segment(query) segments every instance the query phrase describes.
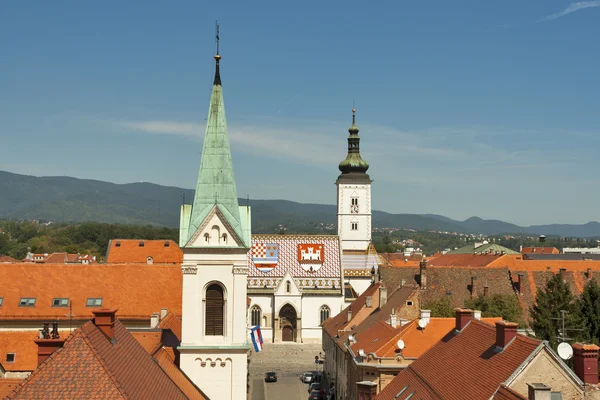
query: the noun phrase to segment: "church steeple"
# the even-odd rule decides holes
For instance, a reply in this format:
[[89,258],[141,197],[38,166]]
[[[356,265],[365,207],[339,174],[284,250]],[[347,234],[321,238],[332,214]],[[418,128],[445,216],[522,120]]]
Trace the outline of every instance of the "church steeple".
[[218,212],[242,242],[246,242],[245,234],[240,215],[239,207],[230,149],[220,74],[220,63],[221,57],[218,49],[219,35],[217,26],[217,53],[214,57],[216,62],[216,67],[201,158],[193,204],[189,212],[189,224],[184,220],[188,217],[182,215],[182,228],[185,224],[187,229],[180,231],[180,243],[187,243],[204,226],[214,213]]
[[339,169],[342,174],[338,177],[338,181],[342,180],[345,181],[359,181],[364,182],[366,181],[371,182],[369,175],[365,172],[369,169],[369,163],[362,159],[360,153],[360,138],[358,134],[359,130],[355,120],[356,109],[352,108],[352,124],[348,131],[349,133],[348,140],[348,152],[347,156],[339,165]]

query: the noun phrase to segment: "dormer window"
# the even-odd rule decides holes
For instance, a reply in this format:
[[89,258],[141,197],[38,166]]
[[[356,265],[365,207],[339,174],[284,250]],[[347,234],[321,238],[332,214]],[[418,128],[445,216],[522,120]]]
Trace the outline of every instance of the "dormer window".
[[6,362],[9,363],[15,363],[16,353],[7,353],[6,358]]
[[120,241],[116,241],[115,246],[116,247],[120,247],[121,246],[121,242]]
[[165,241],[164,243],[164,247],[169,247],[170,246],[170,242],[169,241]]
[[144,247],[144,241],[140,241],[139,243],[139,247]]
[[153,257],[149,256],[148,258],[147,256],[147,264],[153,264]]

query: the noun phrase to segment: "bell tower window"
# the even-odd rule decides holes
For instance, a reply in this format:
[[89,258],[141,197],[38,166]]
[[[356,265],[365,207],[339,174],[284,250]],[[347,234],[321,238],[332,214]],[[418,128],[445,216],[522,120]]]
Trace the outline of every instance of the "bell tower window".
[[211,284],[206,290],[205,313],[205,335],[209,336],[224,336],[224,292],[222,287],[217,284]]
[[351,222],[351,230],[353,231],[357,231],[358,229],[358,222]]

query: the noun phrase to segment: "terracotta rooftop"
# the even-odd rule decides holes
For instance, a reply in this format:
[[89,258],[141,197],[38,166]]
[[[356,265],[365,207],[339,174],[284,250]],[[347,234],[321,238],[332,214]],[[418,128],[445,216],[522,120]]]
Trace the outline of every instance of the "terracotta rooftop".
[[[3,299],[0,320],[23,320],[34,319],[69,320],[69,307],[53,307],[53,299],[66,298],[71,302],[73,319],[86,320],[92,318],[92,311],[99,307],[87,306],[88,299],[102,299],[101,307],[119,307],[121,319],[149,319],[152,314],[166,307],[177,315],[181,315],[182,277],[180,268],[169,266],[130,264],[107,265],[103,264],[84,265],[76,264],[41,264],[20,263],[16,264],[0,264],[0,282],[11,282],[0,287],[0,295]],[[35,306],[19,306],[21,298],[35,298]]]
[[[183,253],[177,244],[171,240],[148,240],[126,239],[114,239],[109,241],[106,258],[106,263],[115,263],[168,264],[181,264],[183,261]],[[150,256],[151,262],[148,261]]]
[[0,255],[0,263],[16,263],[20,262],[20,261],[12,257],[5,255]]
[[[406,347],[402,350],[402,356],[406,358],[417,358],[432,347],[449,333],[454,330],[456,323],[455,318],[439,318],[433,317],[422,331],[418,326],[418,320],[413,320],[385,342],[381,341],[379,345],[373,351],[380,357],[394,357],[397,353],[397,340],[402,339]],[[481,321],[494,327],[495,322],[503,320],[499,317],[497,318],[482,318]]]
[[[375,398],[379,400],[397,400],[396,395],[406,387],[407,395],[415,391],[414,398],[458,400],[464,399],[465,388],[469,387],[469,398],[488,399],[494,395],[500,385],[504,382],[542,345],[541,341],[519,335],[501,352],[495,351],[496,329],[488,324],[472,319],[460,333],[451,332],[394,378]],[[419,385],[415,384],[420,379]]]
[[[35,369],[37,365],[37,346],[33,341],[38,338],[38,331],[34,330],[16,331],[4,330],[0,330],[0,362],[6,371],[31,371]],[[7,362],[7,353],[15,354],[13,362]],[[60,333],[61,337],[68,335],[68,331],[65,332],[61,330]]]
[[529,398],[524,396],[523,396],[517,392],[502,384],[494,395],[493,400],[526,400]]
[[182,323],[181,319],[174,314],[170,312],[162,319],[159,324],[159,328],[164,329],[170,329],[180,342],[182,338]]
[[162,330],[142,330],[138,331],[129,331],[135,339],[144,349],[148,354],[153,354],[162,343]]
[[[56,351],[47,359],[7,398],[10,399],[71,398],[101,399],[203,399],[204,397],[191,383],[184,375],[173,379],[177,374],[172,371],[168,372],[161,367],[172,369],[173,364],[163,360],[154,360],[117,319],[114,326],[114,341],[109,340],[105,334],[90,320],[65,340],[64,347]],[[183,378],[188,381],[186,385]]]
[[8,395],[13,392],[16,387],[23,381],[23,379],[15,378],[0,378],[0,399],[3,399]]
[[559,254],[560,252],[557,248],[553,247],[524,247],[520,250],[522,254]]
[[506,255],[484,254],[451,254],[449,253],[436,258],[432,260],[428,263],[428,266],[462,267],[472,267],[477,268],[489,266],[491,264],[496,262]]

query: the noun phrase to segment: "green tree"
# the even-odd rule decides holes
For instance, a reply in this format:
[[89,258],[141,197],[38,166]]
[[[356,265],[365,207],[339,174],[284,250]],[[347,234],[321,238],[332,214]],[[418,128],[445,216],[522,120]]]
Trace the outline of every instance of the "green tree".
[[577,308],[581,319],[587,331],[589,338],[596,343],[600,343],[600,287],[595,279],[592,279],[587,282],[581,295],[577,300]]
[[537,338],[549,341],[552,348],[556,349],[558,342],[559,329],[562,329],[562,316],[561,310],[566,311],[565,318],[565,328],[569,337],[579,340],[585,340],[587,333],[586,331],[572,331],[568,328],[580,329],[584,326],[579,315],[578,308],[570,288],[558,273],[550,279],[544,289],[538,291],[536,298],[536,302],[530,309],[530,313],[531,319],[530,324]]
[[504,320],[516,322],[523,326],[522,315],[522,308],[516,296],[512,294],[505,295],[499,294],[491,296],[482,296],[472,299],[467,300],[464,307],[482,311],[482,317],[502,317]]
[[426,304],[422,308],[431,310],[431,317],[455,317],[455,309],[452,304],[448,297],[441,297],[441,298],[424,303]]

